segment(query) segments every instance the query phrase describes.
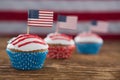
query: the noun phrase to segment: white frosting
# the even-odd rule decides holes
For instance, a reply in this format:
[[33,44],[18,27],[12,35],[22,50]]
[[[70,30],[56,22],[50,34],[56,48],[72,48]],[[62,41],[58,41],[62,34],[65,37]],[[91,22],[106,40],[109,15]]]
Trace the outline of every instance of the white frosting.
[[[57,34],[61,34],[59,33],[50,33],[50,35],[49,33],[45,39],[44,38],[45,42],[47,42],[49,44],[56,44],[69,45],[74,45],[74,41],[72,39],[68,40],[62,39],[57,39],[53,40],[50,36],[53,36]],[[57,38],[62,38],[62,36],[54,36]]]
[[31,41],[36,41],[43,42],[43,40],[36,38],[28,38],[22,41],[21,41],[15,45],[13,43],[14,43],[21,39],[21,38],[18,39],[12,43],[13,39],[14,40],[18,37],[13,37],[15,38],[10,39],[8,42],[7,48],[10,49],[15,49],[23,51],[30,51],[44,49],[48,49],[48,45],[46,43],[44,44],[34,43],[30,43],[20,47],[18,45]]
[[14,36],[13,38],[12,38],[7,42],[8,44],[12,42],[15,38]]
[[74,42],[88,43],[86,42],[95,43],[103,43],[103,39],[98,36],[98,35],[91,33],[82,33],[78,35],[77,35],[74,40],[76,41]]

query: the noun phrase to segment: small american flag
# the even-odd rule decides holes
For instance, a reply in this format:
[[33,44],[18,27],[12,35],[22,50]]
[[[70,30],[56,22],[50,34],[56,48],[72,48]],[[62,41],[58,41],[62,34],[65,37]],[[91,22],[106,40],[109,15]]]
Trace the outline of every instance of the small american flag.
[[35,26],[40,27],[38,26],[43,27],[52,27],[53,25],[53,11],[37,10],[29,10],[28,15],[28,26]]
[[59,15],[58,18],[58,23],[57,23],[59,28],[73,29],[76,29],[77,23],[77,18],[78,20],[77,16],[67,16]]
[[94,21],[96,20],[92,21],[92,24],[90,28],[90,31],[95,32],[101,33],[105,33],[108,32],[108,24],[109,26],[108,22],[102,21]]

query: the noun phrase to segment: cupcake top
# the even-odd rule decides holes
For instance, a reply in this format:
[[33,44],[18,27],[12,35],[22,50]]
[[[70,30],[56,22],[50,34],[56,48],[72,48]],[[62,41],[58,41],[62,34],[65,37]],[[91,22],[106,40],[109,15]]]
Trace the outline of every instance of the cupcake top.
[[36,35],[26,34],[20,34],[22,35],[18,35],[18,36],[13,38],[8,41],[8,43],[7,48],[10,49],[22,51],[32,51],[39,50],[44,49],[42,50],[48,49],[48,44],[46,43],[45,42],[43,39]]
[[76,41],[74,42],[78,42],[89,43],[103,43],[103,41],[101,37],[96,34],[89,32],[84,32],[76,36],[74,40]]
[[73,39],[69,36],[64,34],[56,33],[51,33],[47,35],[47,36],[44,40],[49,44],[55,44],[68,45],[74,45],[74,43]]

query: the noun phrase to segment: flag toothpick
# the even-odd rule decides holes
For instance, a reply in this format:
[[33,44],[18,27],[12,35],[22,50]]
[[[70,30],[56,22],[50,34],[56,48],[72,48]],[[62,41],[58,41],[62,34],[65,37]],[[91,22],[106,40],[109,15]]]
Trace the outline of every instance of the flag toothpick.
[[103,33],[107,33],[108,31],[108,22],[102,21],[96,21],[91,23],[93,24],[90,26],[90,31],[92,32]]
[[27,33],[28,35],[30,31],[30,27],[52,27],[53,25],[53,16],[54,12],[53,11],[43,10],[29,10],[28,13],[28,22],[27,26],[28,24],[27,29]]
[[55,33],[58,33],[59,32],[59,28],[70,29],[76,29],[77,25],[77,21],[78,17],[76,16],[70,16],[58,15],[58,21],[56,25],[56,29]]

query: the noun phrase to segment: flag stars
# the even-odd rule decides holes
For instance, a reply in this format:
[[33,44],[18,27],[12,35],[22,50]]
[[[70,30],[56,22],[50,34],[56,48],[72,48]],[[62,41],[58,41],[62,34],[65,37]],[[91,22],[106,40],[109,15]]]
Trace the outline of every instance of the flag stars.
[[66,16],[62,15],[59,15],[58,17],[58,21],[62,22],[66,22]]
[[34,18],[35,19],[39,18],[39,11],[37,10],[29,10],[28,17],[30,18]]

